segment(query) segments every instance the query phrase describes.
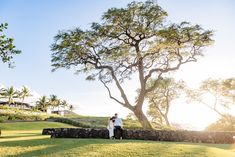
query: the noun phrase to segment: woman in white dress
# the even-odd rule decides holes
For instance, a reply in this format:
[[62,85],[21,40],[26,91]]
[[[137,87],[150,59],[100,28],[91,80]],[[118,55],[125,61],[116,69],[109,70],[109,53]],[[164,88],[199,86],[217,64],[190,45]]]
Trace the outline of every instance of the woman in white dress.
[[110,139],[114,139],[114,126],[115,118],[113,117],[111,117],[108,122],[108,124],[107,128],[109,132],[109,137]]

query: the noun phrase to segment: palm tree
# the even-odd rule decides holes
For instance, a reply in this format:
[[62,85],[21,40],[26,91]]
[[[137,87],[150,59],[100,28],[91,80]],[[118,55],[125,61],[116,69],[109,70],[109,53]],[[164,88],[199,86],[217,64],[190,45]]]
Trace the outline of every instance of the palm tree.
[[32,96],[30,93],[29,89],[26,87],[24,85],[20,92],[20,95],[19,95],[22,101],[21,100],[21,105],[23,105],[23,103],[26,97]]
[[45,112],[46,112],[49,105],[49,103],[46,96],[43,96],[40,98],[39,99],[36,103],[36,107],[37,109],[42,111]]
[[49,101],[50,104],[53,108],[54,110],[54,107],[58,107],[58,113],[59,111],[60,101],[56,95],[51,95]]
[[16,91],[12,85],[10,88],[4,89],[2,90],[2,94],[0,94],[4,96],[3,97],[8,99],[8,104],[11,105],[9,104],[14,104],[15,103],[14,98],[19,98],[19,92],[17,90]]
[[74,110],[74,106],[72,105],[71,106],[70,104],[69,109],[71,112]]
[[69,104],[68,103],[66,100],[62,100],[64,101],[60,101],[60,105],[59,106],[64,109],[63,110],[61,113],[62,116],[64,116],[65,112],[65,107],[68,107]]
[[64,108],[65,111],[65,107],[67,107],[69,105],[67,101],[66,100],[62,100],[64,101],[61,101],[60,106]]

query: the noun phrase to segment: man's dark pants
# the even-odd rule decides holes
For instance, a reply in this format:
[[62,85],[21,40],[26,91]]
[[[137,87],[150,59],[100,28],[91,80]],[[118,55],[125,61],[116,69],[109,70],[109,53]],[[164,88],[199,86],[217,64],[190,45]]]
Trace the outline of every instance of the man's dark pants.
[[123,137],[123,130],[121,126],[114,126],[114,136],[116,139],[120,139],[120,137]]

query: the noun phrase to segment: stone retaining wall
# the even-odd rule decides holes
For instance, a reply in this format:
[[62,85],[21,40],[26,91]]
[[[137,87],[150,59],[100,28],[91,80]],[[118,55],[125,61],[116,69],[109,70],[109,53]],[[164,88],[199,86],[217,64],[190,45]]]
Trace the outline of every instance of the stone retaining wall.
[[[220,144],[229,143],[234,143],[235,141],[234,136],[235,138],[235,132],[214,132],[192,131],[177,131],[155,130],[124,130],[123,139],[147,140],[162,141],[186,142],[208,143],[222,143]],[[52,138],[108,138],[108,130],[106,129],[76,128],[46,128],[48,129],[43,129],[42,135],[51,135]]]

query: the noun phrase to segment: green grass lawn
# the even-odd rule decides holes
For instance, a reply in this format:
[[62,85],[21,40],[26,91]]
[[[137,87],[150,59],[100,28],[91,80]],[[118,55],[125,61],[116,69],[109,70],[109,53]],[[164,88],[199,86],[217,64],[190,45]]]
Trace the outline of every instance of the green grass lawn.
[[119,140],[97,139],[50,139],[49,136],[41,136],[41,130],[44,126],[49,127],[69,127],[71,126],[59,123],[49,122],[32,122],[28,123],[24,122],[16,123],[0,123],[0,127],[2,130],[2,135],[0,138],[0,156],[26,157],[39,156],[51,156],[58,157],[56,156],[87,157],[100,157],[104,156],[111,157],[149,157],[153,156],[172,157],[235,157],[235,145],[221,144],[222,145],[214,144],[199,144],[185,143],[165,142],[143,141],[125,140],[119,141]]

